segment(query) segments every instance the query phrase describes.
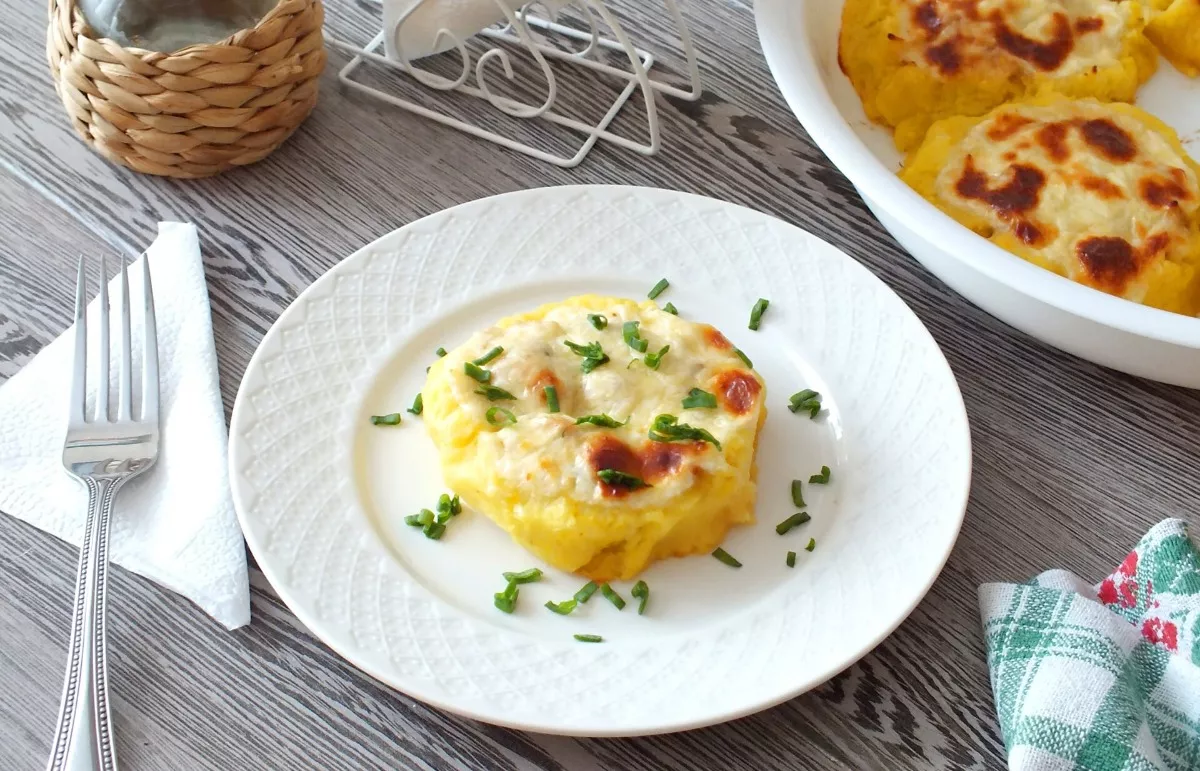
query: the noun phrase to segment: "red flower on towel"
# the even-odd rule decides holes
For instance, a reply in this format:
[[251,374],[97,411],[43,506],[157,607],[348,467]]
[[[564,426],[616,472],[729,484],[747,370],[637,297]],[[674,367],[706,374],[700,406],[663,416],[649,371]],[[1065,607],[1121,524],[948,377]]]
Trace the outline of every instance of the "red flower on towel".
[[1142,626],[1142,634],[1145,639],[1152,643],[1160,644],[1170,651],[1175,652],[1177,648],[1177,629],[1174,623],[1160,619],[1147,619]]
[[1133,608],[1137,603],[1138,585],[1136,579],[1136,574],[1138,563],[1138,556],[1136,552],[1131,552],[1125,559],[1113,575],[1103,581],[1100,586],[1098,594],[1100,600],[1107,605],[1119,605],[1125,608]]

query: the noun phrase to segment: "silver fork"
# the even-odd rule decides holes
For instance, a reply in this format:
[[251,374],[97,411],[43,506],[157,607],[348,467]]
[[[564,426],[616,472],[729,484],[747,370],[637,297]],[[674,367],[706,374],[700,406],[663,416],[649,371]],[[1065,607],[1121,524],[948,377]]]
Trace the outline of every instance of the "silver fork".
[[143,256],[144,349],[142,366],[141,407],[138,417],[133,416],[133,371],[131,349],[131,317],[127,269],[122,260],[120,292],[118,383],[115,419],[110,410],[109,358],[110,320],[106,264],[102,259],[99,289],[100,322],[94,409],[89,416],[87,405],[87,309],[85,264],[80,257],[76,299],[74,369],[70,395],[68,427],[63,453],[63,466],[86,486],[89,500],[86,527],[79,561],[68,663],[57,727],[48,767],[49,771],[115,771],[117,767],[108,698],[105,627],[108,534],[115,495],[127,481],[153,467],[159,452],[159,385],[155,316],[148,260]]

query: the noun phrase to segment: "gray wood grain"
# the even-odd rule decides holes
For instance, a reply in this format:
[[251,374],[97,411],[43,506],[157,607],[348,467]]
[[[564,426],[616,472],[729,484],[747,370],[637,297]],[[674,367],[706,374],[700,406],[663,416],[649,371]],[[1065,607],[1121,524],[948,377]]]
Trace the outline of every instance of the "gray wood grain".
[[[38,2],[0,4],[0,205],[0,379],[11,375],[69,323],[74,258],[79,251],[133,254],[151,240],[157,219],[191,219],[202,233],[226,409],[255,345],[288,302],[338,259],[393,228],[452,204],[515,189],[569,183],[641,184],[703,193],[775,214],[834,243],[873,269],[913,307],[943,347],[963,389],[973,428],[976,478],[963,534],[942,576],[908,621],[874,652],[820,688],[767,712],[718,727],[665,737],[593,741],[532,735],[481,725],[428,708],[377,684],[339,659],[298,624],[257,570],[252,569],[253,624],[230,635],[185,601],[120,568],[113,573],[110,640],[119,755],[126,769],[673,769],[996,768],[1004,764],[980,637],[975,588],[985,580],[1021,580],[1047,567],[1064,567],[1094,579],[1103,576],[1147,527],[1169,515],[1196,523],[1200,394],[1116,374],[1054,351],[1003,325],[958,298],[903,253],[799,127],[778,94],[757,46],[750,6],[736,0],[691,0],[685,9],[700,48],[707,93],[698,103],[659,100],[665,148],[652,160],[601,146],[581,168],[565,171],[493,147],[341,90],[333,72],[346,58],[334,53],[315,115],[282,150],[261,164],[211,180],[183,182],[142,177],[112,166],[89,151],[70,133],[43,62],[44,6]],[[59,697],[76,551],[9,517],[0,517],[0,770],[41,767]],[[636,2],[624,2],[631,34],[660,47],[674,39],[663,21]],[[330,29],[364,40],[368,27],[352,0],[329,0]],[[565,103],[583,112],[598,107],[597,84],[562,83]],[[636,132],[636,111],[618,125]]]

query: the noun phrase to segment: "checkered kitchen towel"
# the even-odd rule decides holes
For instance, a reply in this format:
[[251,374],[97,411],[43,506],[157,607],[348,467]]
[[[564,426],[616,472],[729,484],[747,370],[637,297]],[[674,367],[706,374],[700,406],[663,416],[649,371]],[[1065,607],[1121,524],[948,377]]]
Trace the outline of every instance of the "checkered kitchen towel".
[[1200,770],[1200,551],[1181,520],[1166,520],[1150,530],[1110,577],[1093,587],[1066,571],[1048,571],[1026,584],[986,584],[980,588],[980,602],[993,692],[1012,771],[1196,771]]

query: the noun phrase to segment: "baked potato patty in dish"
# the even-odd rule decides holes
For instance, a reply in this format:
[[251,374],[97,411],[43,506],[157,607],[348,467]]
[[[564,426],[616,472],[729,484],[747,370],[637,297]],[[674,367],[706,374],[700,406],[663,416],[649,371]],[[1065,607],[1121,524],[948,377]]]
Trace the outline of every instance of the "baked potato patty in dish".
[[1131,105],[1051,99],[1029,103],[1006,105],[981,118],[959,116],[934,123],[922,145],[908,156],[900,176],[914,189],[951,216],[998,245],[1034,263],[1086,285],[1139,303],[1192,316],[1200,313],[1200,168],[1188,157],[1175,131],[1151,115]]
[[1139,86],[1156,71],[1157,53],[1145,33],[1146,13],[1138,0],[846,0],[839,42],[839,62],[862,100],[868,118],[894,129],[896,145],[904,152],[918,144],[933,121],[957,115],[979,116],[1006,102],[1054,94],[1077,98],[1090,97],[1105,101],[1133,101]]
[[600,581],[632,578],[656,559],[712,552],[733,525],[754,522],[756,445],[765,414],[765,383],[718,330],[662,311],[653,303],[582,295],[501,320],[435,362],[423,387],[424,422],[436,446],[447,485],[469,506],[490,518],[529,551],[557,568]]

